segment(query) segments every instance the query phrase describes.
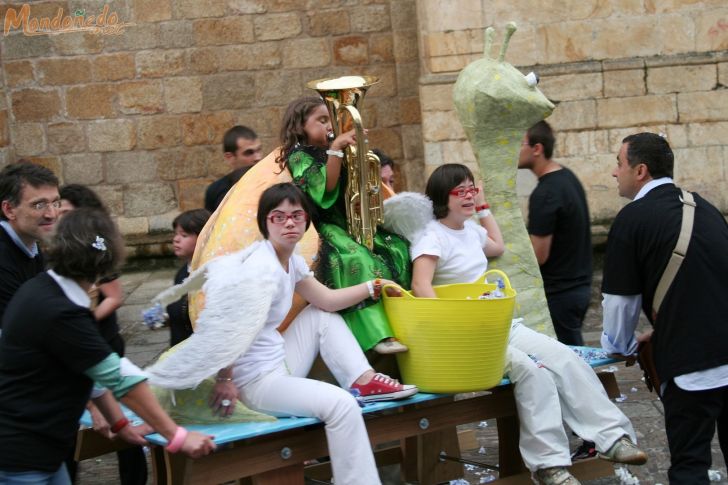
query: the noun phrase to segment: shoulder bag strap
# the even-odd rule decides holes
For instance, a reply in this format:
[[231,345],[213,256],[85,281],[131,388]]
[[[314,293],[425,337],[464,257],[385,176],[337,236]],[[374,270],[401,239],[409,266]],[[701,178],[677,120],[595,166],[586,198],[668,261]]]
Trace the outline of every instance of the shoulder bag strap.
[[682,189],[681,190],[682,194],[681,201],[683,204],[683,210],[681,227],[679,236],[676,245],[660,280],[657,286],[653,300],[653,316],[656,316],[666,294],[679,270],[687,251],[692,233],[694,219],[695,203],[692,194]]

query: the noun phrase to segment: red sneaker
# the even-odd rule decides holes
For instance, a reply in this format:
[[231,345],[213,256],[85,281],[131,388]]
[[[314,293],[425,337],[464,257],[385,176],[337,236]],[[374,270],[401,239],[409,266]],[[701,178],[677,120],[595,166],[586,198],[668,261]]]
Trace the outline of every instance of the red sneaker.
[[363,402],[370,402],[392,400],[402,399],[412,396],[418,392],[418,388],[413,385],[401,385],[398,381],[380,373],[376,373],[369,383],[362,385],[356,383],[352,385],[352,389],[356,389],[359,393],[358,399]]

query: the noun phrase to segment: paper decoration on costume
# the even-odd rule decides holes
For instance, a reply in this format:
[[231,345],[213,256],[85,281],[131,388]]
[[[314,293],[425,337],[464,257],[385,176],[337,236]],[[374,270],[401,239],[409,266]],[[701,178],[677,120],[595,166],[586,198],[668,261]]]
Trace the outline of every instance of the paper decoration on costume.
[[543,288],[540,272],[518,203],[516,188],[517,163],[522,140],[525,133],[532,125],[550,115],[555,106],[534,86],[535,76],[527,77],[504,60],[509,41],[517,26],[511,21],[508,25],[498,60],[490,57],[494,31],[491,26],[486,30],[484,57],[469,64],[459,74],[453,90],[453,99],[458,116],[478,161],[487,199],[502,231],[506,249],[504,255],[489,262],[489,269],[500,269],[508,274],[513,287],[518,290],[516,316],[524,317],[526,325],[536,330],[553,335],[553,329]]

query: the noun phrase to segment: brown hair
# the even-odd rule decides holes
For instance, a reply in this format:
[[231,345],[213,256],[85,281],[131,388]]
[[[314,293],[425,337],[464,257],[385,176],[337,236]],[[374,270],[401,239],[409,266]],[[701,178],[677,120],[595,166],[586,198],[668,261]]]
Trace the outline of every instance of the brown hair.
[[319,97],[311,96],[297,99],[289,104],[283,117],[280,134],[281,150],[279,155],[276,160],[282,170],[286,168],[287,160],[296,145],[300,143],[304,145],[308,143],[307,137],[304,128],[305,123],[313,110],[325,102]]
[[47,253],[49,265],[57,274],[76,280],[96,281],[99,277],[113,273],[124,260],[124,247],[122,238],[116,226],[108,214],[97,209],[85,208],[78,208],[65,215],[58,224],[55,236]]

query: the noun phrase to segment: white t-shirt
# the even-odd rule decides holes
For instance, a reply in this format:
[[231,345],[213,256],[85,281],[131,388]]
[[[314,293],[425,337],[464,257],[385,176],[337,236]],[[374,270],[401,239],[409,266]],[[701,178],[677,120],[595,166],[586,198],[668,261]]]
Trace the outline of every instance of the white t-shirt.
[[302,256],[295,254],[290,258],[288,272],[284,270],[279,261],[271,243],[266,240],[248,258],[245,263],[246,270],[254,274],[273,274],[278,280],[276,293],[264,327],[257,336],[245,354],[238,358],[234,365],[233,374],[234,382],[237,387],[243,386],[260,376],[271,371],[280,365],[285,359],[284,339],[277,328],[290,310],[295,286],[300,281],[313,275]]
[[410,248],[411,259],[413,260],[422,255],[437,256],[438,260],[432,284],[437,285],[472,282],[476,281],[486,270],[488,262],[484,250],[487,240],[487,231],[481,226],[470,220],[466,221],[463,229],[458,230],[450,228],[436,220],[429,222],[422,237]]

